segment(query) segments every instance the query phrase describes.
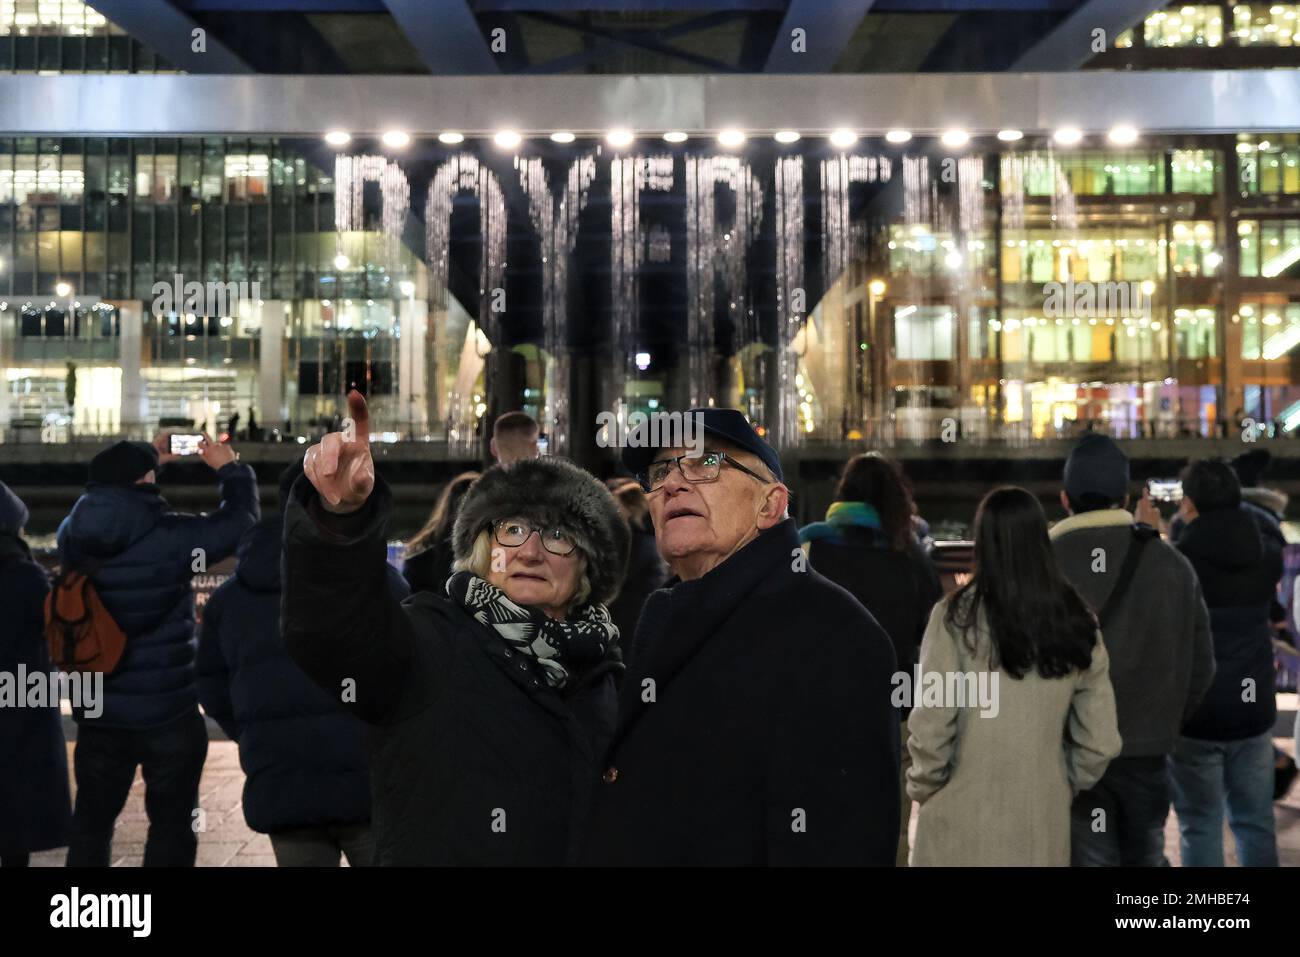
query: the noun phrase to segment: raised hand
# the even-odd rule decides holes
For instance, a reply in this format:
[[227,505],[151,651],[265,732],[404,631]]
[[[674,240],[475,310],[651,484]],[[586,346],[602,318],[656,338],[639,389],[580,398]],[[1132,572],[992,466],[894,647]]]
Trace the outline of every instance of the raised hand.
[[203,436],[199,444],[199,457],[210,467],[215,471],[233,462],[237,461],[238,457],[236,453],[230,445],[222,443],[214,443],[207,434],[203,432]]
[[170,435],[165,432],[160,432],[153,438],[152,445],[158,453],[159,466],[165,465],[178,460],[182,457],[170,452]]
[[368,409],[364,398],[355,389],[348,394],[350,422],[345,422],[344,431],[326,434],[320,442],[308,449],[304,462],[305,475],[320,495],[324,509],[340,514],[356,511],[366,502],[374,487],[374,467],[369,446],[370,423]]

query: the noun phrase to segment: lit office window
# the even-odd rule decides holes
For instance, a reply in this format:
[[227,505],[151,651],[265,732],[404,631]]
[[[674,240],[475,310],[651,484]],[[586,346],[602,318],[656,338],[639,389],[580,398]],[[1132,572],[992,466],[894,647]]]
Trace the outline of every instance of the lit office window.
[[88,36],[108,33],[111,26],[106,18],[79,0],[0,0],[0,36],[7,35],[30,36],[36,35],[57,36]]
[[79,201],[84,188],[84,175],[81,156],[39,155],[20,155],[0,158],[0,203],[33,204],[53,204]]
[[225,159],[225,194],[228,202],[265,202],[269,194],[270,170],[270,160],[268,154],[226,154]]
[[[988,243],[980,239],[969,239],[963,244],[954,239],[948,230],[936,230],[925,224],[901,225],[890,225],[890,237],[888,243],[890,274],[895,275],[909,274],[920,277],[941,275],[958,270],[981,270],[989,266]],[[855,282],[866,281],[856,277]]]
[[953,311],[945,306],[922,306],[908,305],[896,309],[894,315],[894,337],[897,360],[950,360],[954,357]]
[[1223,25],[1221,8],[1216,5],[1185,5],[1151,14],[1144,23],[1145,44],[1149,47],[1181,47],[1196,46],[1217,47],[1223,44]]
[[1295,266],[1300,260],[1300,220],[1290,219],[1272,220],[1244,220],[1238,223],[1238,239],[1241,261],[1239,275],[1250,278],[1258,277],[1269,278],[1295,274]]
[[1154,229],[1127,229],[1056,231],[1041,229],[1021,230],[1003,242],[1002,278],[1005,283],[1094,282],[1137,281],[1164,277],[1163,241],[1157,238]]
[[1023,160],[1025,193],[1030,196],[1054,196],[1064,188],[1076,195],[1142,195],[1164,193],[1163,162],[1159,153],[1152,151],[1069,151],[1027,153]]
[[1210,221],[1189,222],[1174,222],[1172,229],[1172,244],[1171,255],[1173,272],[1180,276],[1216,276],[1223,259],[1216,249],[1214,223]]
[[1274,136],[1240,136],[1237,143],[1239,188],[1243,194],[1300,194],[1300,142],[1294,134],[1281,134]]
[[1232,10],[1233,22],[1232,36],[1241,46],[1258,45],[1287,46],[1300,45],[1300,4],[1252,4],[1236,4]]
[[1214,358],[1217,354],[1217,336],[1216,309],[1211,306],[1198,306],[1194,307],[1179,307],[1174,310],[1174,327],[1177,353],[1180,358],[1193,359]]
[[1251,301],[1242,303],[1239,312],[1242,328],[1242,359],[1271,361],[1285,358],[1300,342],[1300,303],[1286,303]]
[[1215,150],[1173,150],[1171,157],[1172,191],[1178,193],[1212,194],[1216,191],[1217,167]]

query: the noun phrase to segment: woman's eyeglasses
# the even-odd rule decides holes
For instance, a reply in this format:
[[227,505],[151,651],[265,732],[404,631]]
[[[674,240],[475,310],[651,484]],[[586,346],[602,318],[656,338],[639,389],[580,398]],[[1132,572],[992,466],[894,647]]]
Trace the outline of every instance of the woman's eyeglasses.
[[524,545],[534,532],[538,533],[543,547],[552,554],[559,556],[568,556],[576,549],[576,542],[562,530],[557,528],[544,529],[535,527],[518,519],[505,519],[494,523],[494,537],[498,544],[508,547],[516,547]]
[[718,479],[723,462],[753,477],[761,483],[767,484],[769,480],[741,464],[725,452],[717,451],[707,451],[697,456],[683,455],[653,462],[637,478],[646,494],[655,491],[666,482],[673,468],[678,468],[686,480],[692,483],[709,482]]

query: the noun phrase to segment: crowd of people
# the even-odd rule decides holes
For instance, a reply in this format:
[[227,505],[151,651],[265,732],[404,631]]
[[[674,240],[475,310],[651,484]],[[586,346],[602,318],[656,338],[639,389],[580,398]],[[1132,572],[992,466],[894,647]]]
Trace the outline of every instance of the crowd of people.
[[[208,747],[205,713],[239,746],[247,825],[268,836],[280,866],[395,865],[1163,865],[1170,806],[1179,821],[1182,865],[1222,865],[1225,816],[1243,866],[1278,864],[1272,801],[1290,763],[1271,744],[1276,717],[1273,644],[1280,622],[1284,497],[1259,485],[1267,453],[1187,464],[1177,514],[1166,520],[1148,494],[1132,496],[1129,460],[1108,436],[1085,433],[1063,465],[1060,501],[1067,517],[1051,526],[1038,498],[1017,486],[992,489],[975,512],[972,573],[946,596],[901,465],[874,451],[846,463],[824,520],[798,527],[778,455],[735,409],[692,409],[703,446],[623,448],[625,476],[604,482],[566,459],[539,455],[538,423],[518,411],[498,418],[490,447],[495,464],[445,483],[424,526],[407,541],[400,574],[387,557],[393,492],[373,465],[366,401],[354,392],[348,404],[355,430],[328,433],[282,474],[275,513],[262,515],[254,473],[227,444],[204,441],[200,455],[219,481],[220,507],[201,517],[170,511],[155,480],[172,457],[165,443],[116,442],[90,461],[90,482],[57,532],[60,567],[82,569],[127,641],[95,715],[75,706],[74,805],[58,709],[0,708],[0,866],[24,865],[32,852],[68,846],[68,865],[108,865],[115,823],[139,767],[149,822],[144,865],[193,865],[202,831],[199,783]],[[6,612],[0,671],[51,671],[43,608],[51,584],[22,538],[28,509],[0,484],[0,592]],[[197,627],[192,576],[233,555],[235,573],[210,596]]]

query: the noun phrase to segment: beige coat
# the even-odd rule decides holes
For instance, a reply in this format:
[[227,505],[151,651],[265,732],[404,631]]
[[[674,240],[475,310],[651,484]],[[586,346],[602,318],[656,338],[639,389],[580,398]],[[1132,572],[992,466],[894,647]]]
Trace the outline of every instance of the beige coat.
[[[908,747],[913,763],[907,775],[909,795],[920,804],[912,862],[913,866],[1068,866],[1070,862],[1070,806],[1074,795],[1096,783],[1121,747],[1105,645],[1098,639],[1089,670],[1050,680],[1031,672],[1018,681],[997,671],[998,709],[996,716],[982,716],[979,707],[917,707],[910,713]],[[943,620],[950,598],[935,606],[921,646],[921,674],[987,671],[991,643],[981,617],[975,653],[947,629]]]

